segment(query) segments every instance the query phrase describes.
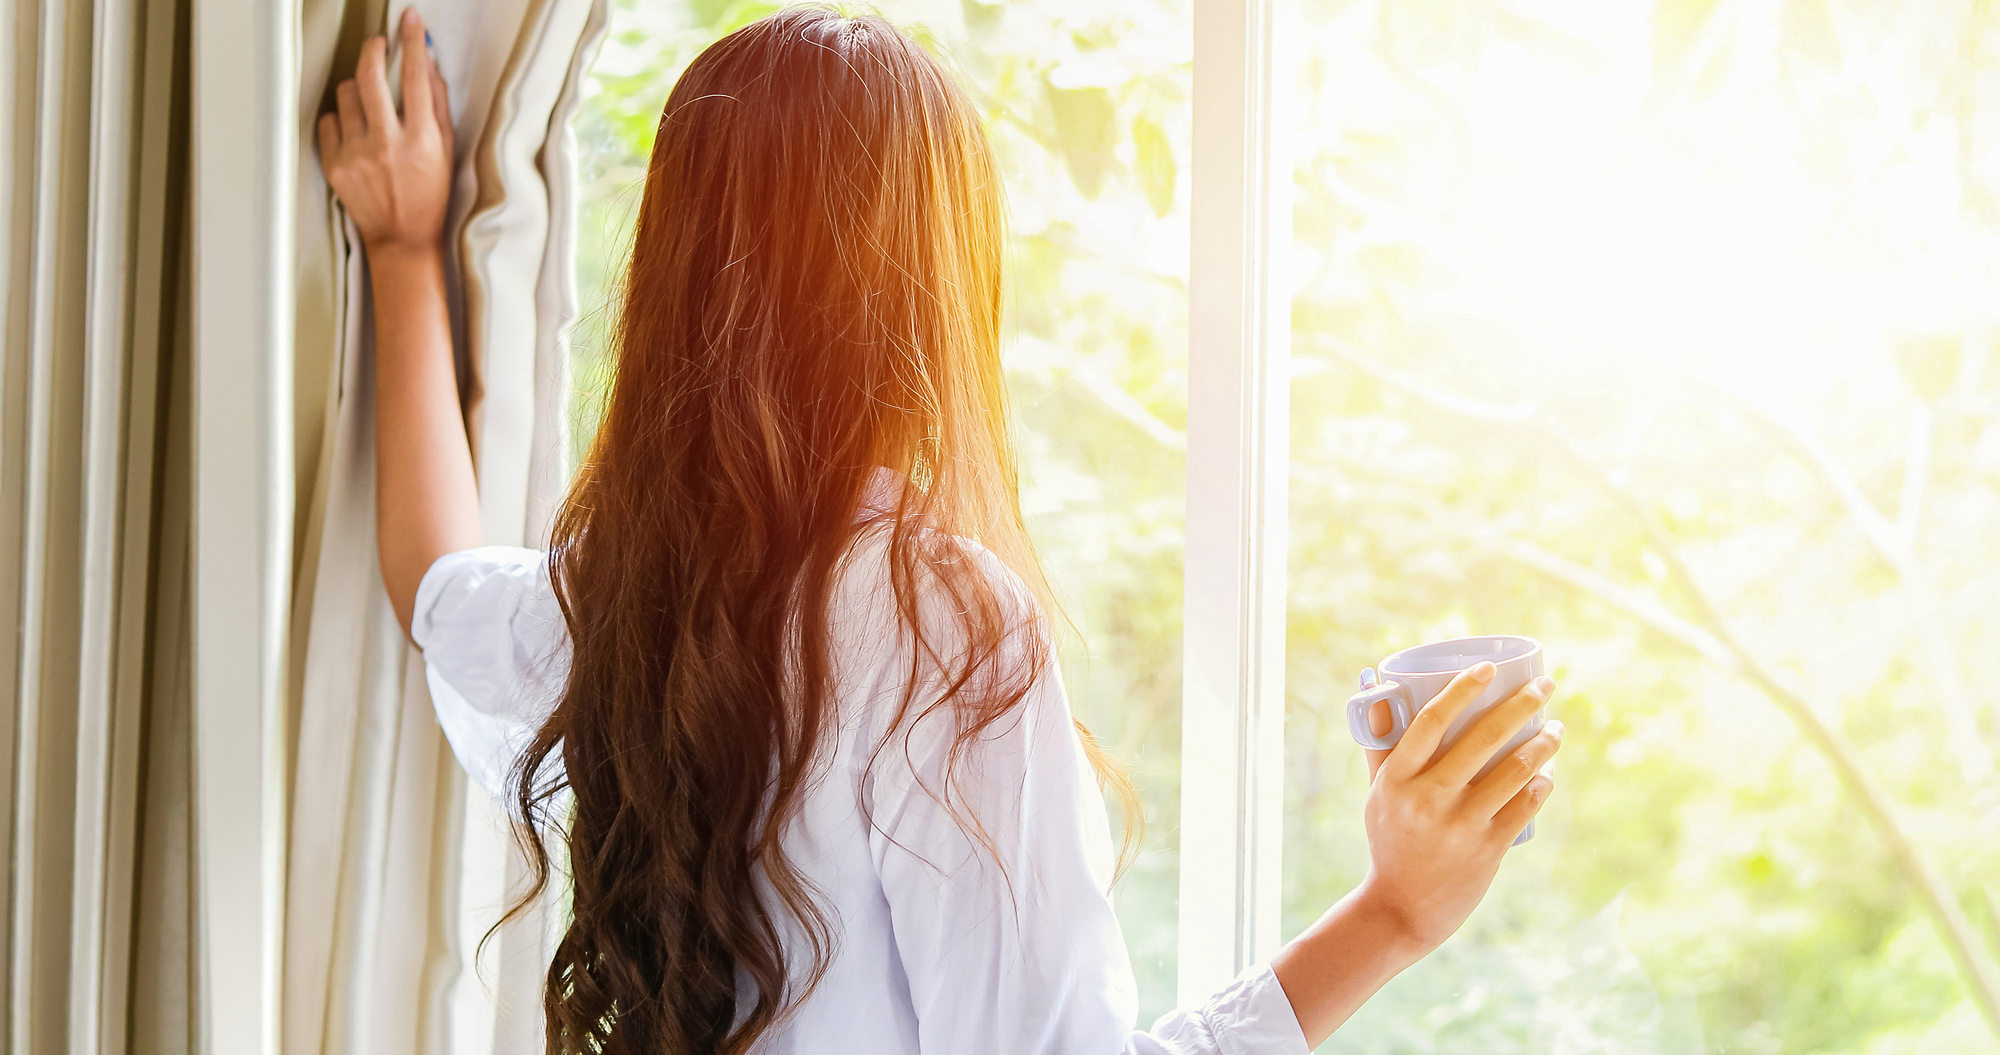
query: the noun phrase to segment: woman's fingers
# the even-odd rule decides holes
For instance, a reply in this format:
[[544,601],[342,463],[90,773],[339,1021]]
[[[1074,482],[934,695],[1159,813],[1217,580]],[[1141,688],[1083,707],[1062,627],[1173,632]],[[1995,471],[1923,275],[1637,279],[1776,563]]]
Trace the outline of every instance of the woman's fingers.
[[432,106],[442,142],[449,156],[453,137],[447,83],[433,62],[431,68],[432,96]]
[[1461,672],[1418,713],[1391,754],[1390,765],[1395,773],[1407,779],[1423,772],[1451,724],[1468,705],[1487,689],[1497,670],[1491,662],[1482,662]]
[[394,103],[388,88],[386,73],[386,38],[374,37],[363,42],[355,78],[358,88],[362,109],[370,128],[387,131],[398,127],[394,111]]
[[322,171],[329,169],[337,156],[341,140],[338,118],[333,114],[322,114],[317,123],[317,133]]
[[367,124],[363,109],[358,85],[352,78],[341,82],[335,89],[336,107],[343,141],[359,139],[366,134]]
[[1505,805],[1493,819],[1492,828],[1495,836],[1511,842],[1537,814],[1547,800],[1553,789],[1553,778],[1545,774],[1537,774]]
[[1504,744],[1515,735],[1546,702],[1553,687],[1552,679],[1540,676],[1511,697],[1493,706],[1468,727],[1449,751],[1430,768],[1428,773],[1449,786],[1466,784]]
[[406,8],[399,29],[402,61],[401,68],[401,84],[404,119],[407,127],[416,127],[434,121],[431,96],[433,64],[426,45],[424,28],[416,8]]
[[1563,728],[1561,721],[1550,720],[1537,735],[1518,747],[1473,786],[1467,801],[1467,808],[1477,816],[1490,817],[1497,815],[1544,767],[1560,747]]
[[[1375,703],[1369,711],[1369,723],[1371,731],[1378,736],[1385,736],[1393,729],[1394,717],[1388,701],[1382,700]],[[1368,765],[1369,780],[1372,784],[1383,763],[1392,754],[1390,750],[1365,749]]]

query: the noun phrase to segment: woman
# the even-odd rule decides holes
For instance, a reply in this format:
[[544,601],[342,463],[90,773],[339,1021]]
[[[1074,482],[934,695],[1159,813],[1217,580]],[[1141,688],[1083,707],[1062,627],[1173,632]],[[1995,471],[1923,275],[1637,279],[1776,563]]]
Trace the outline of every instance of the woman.
[[413,11],[403,23],[402,113],[395,111],[376,39],[319,129],[327,176],[367,246],[377,331],[378,526],[382,577],[398,616],[424,651],[437,713],[467,771],[516,808],[541,878],[550,868],[539,832],[564,833],[574,913],[548,972],[544,998],[550,1052],[1299,1053],[1323,1040],[1375,990],[1454,931],[1482,896],[1509,842],[1546,800],[1558,722],[1481,782],[1471,774],[1549,695],[1546,679],[1501,706],[1432,766],[1442,729],[1493,674],[1490,664],[1469,672],[1419,717],[1396,750],[1372,758],[1369,878],[1272,960],[1208,999],[1135,1034],[1130,965],[1107,893],[1114,854],[1098,782],[1123,782],[1072,718],[1051,653],[1040,579],[1019,513],[1000,362],[1002,205],[993,159],[973,107],[941,66],[882,20],[791,9],[729,35],[694,61],[666,103],[637,222],[607,414],[544,552],[479,547],[475,487],[452,367],[439,245],[452,151],[443,94]]

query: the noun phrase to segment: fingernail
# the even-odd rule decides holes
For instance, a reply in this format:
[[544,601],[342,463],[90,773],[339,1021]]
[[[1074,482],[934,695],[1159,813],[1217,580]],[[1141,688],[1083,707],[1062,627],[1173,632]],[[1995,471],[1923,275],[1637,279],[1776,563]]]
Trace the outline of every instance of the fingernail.
[[1564,724],[1559,720],[1551,719],[1545,723],[1544,729],[1552,735],[1556,739],[1560,740],[1564,732]]
[[1551,694],[1554,686],[1553,680],[1546,676],[1541,676],[1536,678],[1533,684],[1539,695],[1545,698]]
[[1490,662],[1482,662],[1468,669],[1467,674],[1473,680],[1483,683],[1490,682],[1496,674],[1496,666]]
[[401,20],[407,25],[416,25],[420,17],[417,11],[414,7],[406,8]]

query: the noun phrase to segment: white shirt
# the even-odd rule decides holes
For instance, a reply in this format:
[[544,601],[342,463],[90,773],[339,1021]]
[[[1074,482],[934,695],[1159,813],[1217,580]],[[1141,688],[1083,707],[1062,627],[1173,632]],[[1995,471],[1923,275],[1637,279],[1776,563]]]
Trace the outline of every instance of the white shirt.
[[[1107,891],[1114,857],[1102,795],[1074,733],[1065,689],[1052,661],[1017,709],[982,738],[974,766],[959,771],[955,788],[991,838],[992,849],[977,845],[932,794],[950,736],[938,721],[899,730],[909,749],[883,750],[867,768],[912,666],[889,586],[883,530],[859,538],[829,604],[838,728],[824,749],[826,768],[783,838],[788,857],[817,889],[839,932],[825,976],[788,1021],[757,1045],[764,1055],[1257,1055],[1306,1055],[1305,1041],[1289,1002],[1268,966],[1253,967],[1202,1006],[1166,1014],[1147,1032],[1132,1031],[1136,1000],[1131,964]],[[412,623],[439,722],[468,776],[503,803],[517,753],[554,704],[566,679],[569,644],[542,551],[489,546],[441,557],[419,586]],[[1000,589],[1019,590],[1019,580],[988,552],[973,549]],[[859,809],[864,791],[873,796],[873,825]]]

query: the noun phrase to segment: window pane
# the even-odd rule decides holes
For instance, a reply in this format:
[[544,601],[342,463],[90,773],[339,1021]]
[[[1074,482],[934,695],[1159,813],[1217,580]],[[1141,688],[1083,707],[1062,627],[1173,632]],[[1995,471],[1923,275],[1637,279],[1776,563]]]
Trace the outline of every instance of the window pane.
[[[2000,256],[2000,88],[1995,17],[1978,7],[1850,2],[1469,5],[1301,0],[1294,241],[1295,349],[1285,927],[1293,934],[1365,874],[1365,759],[1347,735],[1344,708],[1359,671],[1400,647],[1464,634],[1523,633],[1545,641],[1567,730],[1554,801],[1463,932],[1371,1002],[1325,1051],[1973,1051],[1994,1043],[1917,878],[1934,869],[1967,918],[1960,940],[1987,962],[2000,950],[1995,698],[1987,666],[2000,624],[2000,334],[1993,295]],[[1865,781],[1894,810],[1894,833],[1859,803],[1854,782]]]
[[[919,33],[960,70],[984,107],[1007,185],[1012,231],[1006,355],[1025,470],[1024,505],[1052,579],[1081,638],[1065,647],[1065,676],[1077,713],[1130,769],[1153,824],[1116,894],[1140,986],[1142,1019],[1169,1007],[1174,987],[1178,784],[1185,379],[1190,16],[1187,0],[1048,0],[1016,4],[888,2],[882,13]],[[573,352],[577,390],[573,416],[580,447],[597,420],[608,284],[627,241],[658,113],[676,75],[709,41],[773,8],[696,3],[688,6],[619,0],[578,121],[585,187],[578,264],[584,310]]]

